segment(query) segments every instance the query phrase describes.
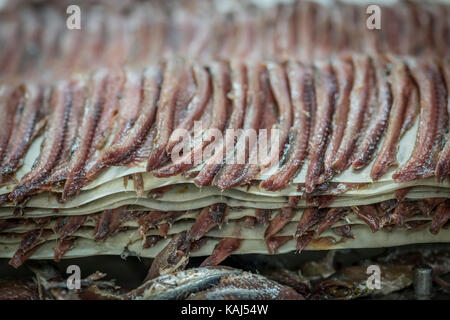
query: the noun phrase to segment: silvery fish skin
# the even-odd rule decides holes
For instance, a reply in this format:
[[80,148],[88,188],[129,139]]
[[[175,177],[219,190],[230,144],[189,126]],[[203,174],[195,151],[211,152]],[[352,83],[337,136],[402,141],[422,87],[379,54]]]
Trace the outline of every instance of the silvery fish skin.
[[208,289],[218,284],[223,276],[242,274],[242,270],[235,269],[219,266],[221,267],[209,267],[190,269],[171,274],[163,275],[146,282],[139,287],[123,295],[123,299],[152,300],[185,299],[190,295],[200,291]]
[[194,294],[187,299],[192,300],[240,300],[244,299],[249,300],[304,300],[304,297],[292,288],[281,285],[260,275],[254,274],[247,272],[242,272],[244,273],[224,276],[218,285],[211,289]]

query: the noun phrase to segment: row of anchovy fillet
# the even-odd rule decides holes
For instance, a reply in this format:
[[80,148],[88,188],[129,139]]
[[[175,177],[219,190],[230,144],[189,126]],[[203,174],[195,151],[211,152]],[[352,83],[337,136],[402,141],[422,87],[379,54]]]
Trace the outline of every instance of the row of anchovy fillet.
[[[311,65],[290,61],[283,63],[268,63],[213,62],[205,66],[174,59],[138,72],[122,69],[102,69],[85,78],[60,81],[52,86],[34,84],[4,85],[0,92],[1,123],[0,128],[0,180],[2,184],[14,183],[14,174],[22,165],[24,156],[33,140],[40,135],[44,137],[40,152],[32,168],[3,200],[18,203],[38,192],[62,187],[62,202],[70,199],[109,166],[132,166],[138,162],[147,161],[147,169],[157,177],[167,177],[188,172],[195,164],[192,160],[210,144],[211,140],[196,141],[192,149],[179,160],[170,161],[172,148],[179,142],[175,129],[186,129],[192,133],[194,121],[201,121],[204,128],[223,132],[227,129],[279,129],[279,159],[283,159],[277,171],[260,185],[265,189],[272,191],[284,189],[308,159],[305,192],[311,193],[339,173],[351,167],[361,169],[373,160],[371,179],[377,180],[397,163],[398,142],[403,133],[420,117],[415,146],[409,160],[395,171],[392,178],[398,183],[434,176],[441,182],[450,173],[450,141],[446,140],[448,125],[448,101],[447,92],[450,87],[450,63],[444,60],[416,59],[405,62],[393,57],[388,59],[359,55],[353,55],[317,62]],[[246,145],[246,164],[231,163],[214,161],[217,154],[206,160],[194,180],[197,186],[213,185],[224,189],[252,182],[267,164],[263,162],[256,165],[250,161],[257,148],[258,141],[240,144],[238,139],[246,139],[244,134],[235,141],[225,140],[219,148],[233,153],[233,145]]]
[[[191,226],[186,230],[169,236],[170,228],[189,212],[185,211],[164,212],[160,211],[137,211],[122,207],[88,215],[62,216],[39,218],[17,218],[0,220],[0,233],[12,235],[16,227],[25,227],[27,231],[21,234],[21,240],[9,263],[17,268],[30,258],[39,247],[49,241],[52,235],[57,235],[57,240],[54,249],[54,260],[59,261],[68,251],[77,246],[77,232],[81,230],[92,230],[93,240],[103,242],[128,229],[138,233],[142,240],[142,249],[151,248],[167,237],[171,239],[164,249],[156,256],[152,273],[156,276],[160,268],[167,263],[162,260],[172,256],[171,264],[176,265],[183,259],[187,260],[191,252],[198,250],[213,238],[207,237],[210,231],[227,223],[228,207],[224,204],[218,203],[202,209]],[[296,249],[301,253],[312,241],[324,247],[355,239],[351,224],[335,225],[339,221],[343,222],[348,214],[353,213],[374,232],[382,230],[387,231],[402,228],[406,230],[421,230],[427,228],[433,234],[438,234],[441,229],[446,226],[450,218],[450,201],[445,198],[434,198],[415,201],[407,200],[389,200],[369,205],[333,208],[308,208],[303,212],[293,235],[280,235],[279,232],[292,220],[295,210],[290,207],[286,207],[273,217],[273,211],[265,209],[257,209],[254,216],[247,216],[234,222],[239,225],[238,232],[234,231],[233,237],[223,237],[208,257],[202,262],[202,266],[218,265],[242,245],[241,230],[261,225],[265,226],[264,238],[269,253],[276,254],[279,248],[291,239],[296,239]],[[138,225],[137,229],[129,229],[126,224],[134,221]],[[326,230],[332,231],[333,236],[322,236]],[[147,232],[153,229],[158,230],[157,234],[149,235]]]
[[128,1],[117,9],[105,2],[102,6],[80,0],[83,16],[80,30],[69,30],[66,25],[66,2],[33,2],[33,6],[27,6],[17,0],[18,8],[14,8],[15,1],[10,1],[12,8],[0,10],[0,78],[16,77],[20,75],[26,78],[40,78],[52,75],[59,76],[81,70],[91,70],[95,67],[129,64],[146,64],[176,56],[205,61],[221,59],[261,60],[272,59],[299,59],[310,62],[313,58],[325,58],[337,53],[348,52],[375,54],[379,53],[417,56],[431,54],[444,57],[450,54],[450,33],[449,6],[444,4],[403,1],[387,6],[380,5],[381,13],[380,29],[371,29],[366,26],[368,16],[365,5],[342,3],[324,5],[314,1],[295,1],[279,5],[274,8],[260,8],[242,4],[239,9],[223,12],[211,1],[187,0],[174,6],[172,2],[160,1],[146,2]]

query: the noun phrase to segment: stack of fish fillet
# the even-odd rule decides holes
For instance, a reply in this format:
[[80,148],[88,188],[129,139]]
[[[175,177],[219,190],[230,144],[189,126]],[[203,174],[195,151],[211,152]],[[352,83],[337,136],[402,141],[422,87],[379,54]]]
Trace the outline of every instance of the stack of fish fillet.
[[[449,118],[450,63],[446,60],[385,58],[354,54],[307,64],[298,61],[249,63],[216,61],[205,65],[174,59],[141,70],[123,69],[105,69],[59,81],[50,86],[38,84],[4,85],[1,90],[1,160],[0,256],[11,258],[10,264],[17,267],[29,258],[55,258],[110,254],[120,254],[153,257],[171,248],[189,255],[208,256],[202,265],[216,265],[232,253],[274,253],[295,250],[393,246],[412,243],[449,241],[450,231],[444,228],[450,215],[449,187],[450,143],[446,136]],[[231,129],[242,129],[229,140],[225,134]],[[224,136],[212,138],[210,128]],[[268,139],[266,155],[259,149]],[[240,153],[245,162],[231,161]],[[250,138],[251,129],[258,133],[255,139]],[[178,136],[179,129],[185,130],[186,136]]]
[[[158,258],[150,273],[165,265],[178,267],[186,263],[189,256],[206,256],[202,266],[217,265],[231,254],[281,252],[324,249],[386,247],[406,244],[449,241],[450,193],[450,139],[448,135],[450,104],[450,22],[446,14],[449,5],[402,2],[384,8],[383,20],[392,15],[403,19],[390,19],[390,29],[372,30],[357,27],[366,15],[366,6],[348,5],[337,6],[301,1],[276,6],[276,10],[243,6],[225,13],[203,1],[187,1],[166,9],[161,2],[151,2],[151,8],[160,8],[165,15],[137,15],[144,4],[130,2],[134,9],[111,13],[101,6],[87,12],[88,22],[102,21],[103,28],[71,33],[57,23],[65,13],[46,5],[18,10],[20,18],[31,22],[23,25],[8,19],[2,20],[0,60],[0,257],[11,259],[9,263],[17,268],[28,259],[56,259],[97,255],[133,255]],[[48,16],[46,28],[33,28],[35,22]],[[130,33],[126,26],[134,21],[140,27]],[[76,51],[80,37],[84,38],[81,49]],[[212,18],[200,19],[199,12]],[[414,14],[402,15],[403,8]]]

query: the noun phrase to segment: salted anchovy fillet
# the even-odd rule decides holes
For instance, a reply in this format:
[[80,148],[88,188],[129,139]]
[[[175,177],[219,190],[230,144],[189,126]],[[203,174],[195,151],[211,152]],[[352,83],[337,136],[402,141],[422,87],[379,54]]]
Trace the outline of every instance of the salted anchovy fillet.
[[123,223],[136,217],[133,211],[124,210],[123,208],[115,208],[117,209],[106,210],[100,214],[97,220],[94,231],[94,236],[95,240],[106,240],[110,236],[112,236],[118,232]]
[[0,118],[0,161],[2,161],[6,153],[11,134],[15,123],[16,113],[20,113],[21,106],[23,99],[24,91],[22,87],[15,88],[10,86],[2,86],[0,89],[0,111],[2,115]]
[[2,232],[20,225],[23,224],[23,220],[21,219],[7,219],[0,221],[0,232]]
[[160,211],[152,211],[142,215],[138,219],[139,228],[139,232],[145,239],[146,235],[146,232],[151,228],[162,223],[167,223],[171,225],[174,223],[177,217],[180,217],[186,213],[185,211],[176,211],[164,213]]
[[376,207],[372,205],[367,205],[363,206],[358,206],[352,207],[353,210],[358,216],[360,218],[371,228],[372,232],[375,232],[379,230],[381,226],[381,221],[378,215],[378,212]]
[[65,201],[76,194],[79,190],[81,186],[81,181],[84,177],[84,167],[89,154],[89,152],[97,123],[103,108],[105,97],[105,91],[107,80],[107,74],[105,70],[100,70],[94,74],[91,80],[92,82],[92,87],[85,107],[84,112],[75,143],[76,145],[76,150],[68,165],[68,168],[66,180],[62,194],[62,200]]
[[219,264],[235,251],[239,249],[242,240],[238,238],[223,238],[217,245],[214,249],[210,256],[205,259],[201,264],[200,267],[214,266]]
[[[38,124],[44,117],[44,112],[45,108],[43,104],[44,95],[43,88],[40,86],[32,84],[26,87],[26,103],[25,101],[20,121],[17,126],[13,128],[11,137],[8,144],[3,162],[0,169],[0,184],[3,176],[4,178],[14,173],[22,164],[24,156],[37,132],[41,129],[44,123]],[[8,115],[3,113],[6,119]],[[18,110],[21,106],[16,106]]]
[[265,224],[269,222],[272,214],[272,211],[267,209],[256,209],[255,212],[255,216],[257,223],[261,224]]
[[145,281],[153,279],[161,275],[172,273],[179,270],[183,270],[186,266],[189,261],[189,256],[190,252],[191,244],[189,237],[189,232],[184,231],[174,236],[164,249],[163,248],[153,261],[149,271],[146,277]]
[[407,201],[404,201],[400,202],[394,210],[394,211],[388,214],[388,219],[386,219],[388,223],[392,223],[398,226],[403,226],[406,219],[407,218],[415,215],[419,215],[421,212],[419,206],[414,202],[406,200]]
[[358,136],[362,127],[364,117],[369,107],[370,94],[375,85],[373,77],[373,68],[371,59],[367,56],[355,56],[353,60],[355,71],[355,78],[354,83],[350,97],[350,103],[346,125],[338,151],[332,164],[331,168],[336,174],[348,168],[354,152],[357,148]]
[[42,13],[44,21],[44,25],[42,37],[42,46],[43,46],[41,55],[40,64],[41,67],[48,68],[57,57],[58,59],[59,41],[63,31],[60,27],[62,22],[62,18],[54,8],[45,8]]
[[324,172],[322,176],[321,182],[324,182],[330,178],[333,174],[331,166],[335,158],[343,137],[347,122],[350,104],[350,97],[354,80],[354,69],[352,59],[344,57],[333,61],[333,66],[336,76],[338,87],[336,106],[331,127],[331,134],[325,154],[324,163]]
[[[200,119],[202,113],[206,106],[211,94],[211,82],[209,73],[202,67],[196,64],[193,67],[194,74],[197,86],[197,91],[195,95],[189,104],[186,111],[186,117],[182,121],[177,127],[176,129],[192,130],[191,129],[193,125],[196,120]],[[174,146],[181,140],[172,133],[167,146],[167,152],[170,153]]]
[[111,134],[107,146],[106,144],[100,154],[103,150],[107,150],[112,145],[121,143],[128,135],[138,119],[139,118],[142,106],[143,88],[143,74],[129,70],[124,73],[126,77],[123,88],[121,93],[116,125],[113,129],[114,131],[112,136]]
[[403,132],[404,132],[414,123],[418,110],[418,94],[410,75],[407,67],[402,61],[392,60],[391,81],[393,102],[384,139],[379,152],[371,169],[371,179],[377,180],[388,171],[390,167],[397,164],[397,145]]
[[316,233],[319,235],[323,233],[323,232],[331,227],[340,219],[344,216],[346,212],[346,208],[332,208],[327,211],[327,212],[324,218],[322,218],[322,219],[318,225]]
[[239,274],[243,272],[241,270],[224,267],[220,266],[221,267],[211,266],[213,267],[198,268],[194,268],[187,270],[179,271],[173,274],[163,275],[146,282],[137,288],[123,295],[123,299],[144,300],[160,300],[185,299],[190,295],[210,288],[219,283],[220,279],[224,276],[232,274]]
[[433,43],[435,46],[435,50],[440,57],[446,57],[449,48],[449,44],[440,39],[448,39],[449,37],[450,28],[448,25],[448,6],[443,3],[437,3],[430,8],[433,13],[433,26],[432,24],[433,29],[432,33],[433,37]]
[[82,48],[81,53],[78,49],[78,54],[74,57],[73,66],[74,69],[77,70],[86,68],[89,63],[99,63],[98,59],[102,57],[102,53],[104,48],[106,38],[105,29],[105,12],[100,10],[93,10],[87,12],[88,19],[87,19],[85,28],[86,28],[85,32],[88,36],[86,40],[81,43]]
[[155,122],[156,134],[153,149],[147,163],[147,172],[155,169],[164,161],[167,156],[166,147],[175,124],[175,113],[178,92],[182,86],[181,82],[185,76],[186,71],[180,60],[174,59],[176,60],[169,60],[164,71],[164,75],[163,80],[160,97],[158,103],[158,108]]
[[404,223],[404,227],[408,230],[421,230],[426,228],[430,223],[430,221],[428,220],[416,220],[412,221],[408,221]]
[[124,85],[127,79],[126,74],[123,70],[117,69],[112,69],[108,76],[108,81],[106,86],[105,99],[101,114],[98,121],[92,141],[89,157],[91,158],[96,156],[96,151],[102,149],[103,149],[111,136],[117,116],[116,114],[120,106],[120,101],[119,96],[121,98],[124,87]]
[[401,135],[402,135],[413,126],[419,113],[420,106],[419,99],[419,92],[417,86],[414,85],[413,88],[414,88],[413,92],[406,109],[404,117],[404,121],[401,130]]
[[271,220],[269,225],[266,229],[264,234],[264,238],[266,239],[270,238],[280,231],[285,225],[291,221],[294,214],[294,209],[289,207],[286,207],[281,209],[279,213],[275,216],[275,218]]
[[216,204],[204,208],[197,217],[195,222],[192,226],[190,230],[190,236],[193,241],[199,240],[201,238],[208,232],[215,227],[222,224],[225,218],[226,211],[227,207],[225,204]]
[[289,85],[285,69],[282,65],[274,63],[268,63],[267,68],[271,90],[274,94],[274,98],[278,107],[278,121],[274,124],[270,130],[279,130],[278,141],[275,142],[276,145],[271,144],[270,148],[278,148],[274,150],[279,150],[279,154],[276,154],[262,162],[260,166],[264,168],[272,164],[274,160],[278,163],[281,154],[282,156],[284,151],[284,146],[288,138],[290,128],[292,124],[292,113],[291,100],[289,92]]
[[59,262],[64,255],[70,250],[74,247],[76,238],[65,238],[67,239],[59,240],[54,250],[54,256],[53,258],[55,262]]
[[276,46],[280,52],[281,56],[287,57],[292,56],[294,49],[296,45],[296,40],[295,36],[296,32],[295,27],[295,10],[294,10],[288,6],[281,6],[278,13],[277,18],[278,23],[275,30],[275,38]]
[[287,75],[289,80],[290,92],[293,108],[294,118],[292,127],[290,128],[292,137],[286,161],[278,172],[274,174],[260,184],[263,188],[270,191],[276,191],[285,188],[292,178],[301,168],[307,154],[311,123],[311,115],[315,107],[315,101],[313,77],[312,70],[308,67],[302,65],[298,63],[289,62],[287,66]]
[[403,201],[406,197],[409,192],[414,188],[412,187],[408,187],[410,188],[405,188],[399,189],[394,192],[395,198],[398,201]]
[[[43,30],[43,24],[42,17],[33,13],[33,11],[29,9],[25,9],[20,11],[21,18],[23,26],[22,40],[26,45],[22,48],[21,52],[15,53],[20,57],[18,63],[16,72],[26,74],[28,74],[32,72],[33,67],[39,63],[39,59],[42,53],[41,50],[42,47],[40,43]],[[35,49],[33,50],[28,50],[29,46]]]
[[[82,185],[87,184],[87,180],[92,180],[106,167],[119,164],[124,165],[133,160],[134,153],[144,142],[149,129],[149,122],[152,122],[152,113],[154,94],[157,96],[159,91],[157,71],[156,70],[155,83],[150,83],[151,86],[157,86],[144,98],[150,98],[149,102],[143,100],[143,75],[135,73],[131,71],[126,71],[126,80],[123,89],[119,106],[118,119],[113,131],[110,135],[107,144],[93,156],[90,162],[86,161],[85,170],[83,168]],[[148,113],[141,113],[143,106],[147,108]],[[130,140],[134,139],[135,145],[130,145]],[[92,144],[89,152],[92,154]],[[107,107],[106,103],[106,99],[103,107]]]
[[73,84],[72,91],[72,102],[67,130],[64,139],[63,148],[58,163],[52,171],[52,174],[46,179],[46,186],[49,187],[57,185],[65,180],[67,175],[68,167],[71,157],[74,151],[73,148],[76,146],[75,141],[76,141],[79,123],[82,118],[86,100],[87,90],[84,82],[77,82]]
[[281,285],[260,275],[244,272],[245,273],[228,275],[223,276],[218,285],[210,289],[193,295],[188,298],[191,300],[274,300],[304,300],[304,297],[293,289],[289,287]]
[[377,91],[376,108],[372,111],[373,115],[371,117],[364,137],[360,145],[359,151],[358,151],[352,164],[353,168],[361,169],[369,163],[376,151],[380,140],[386,128],[392,104],[392,95],[390,85],[387,78],[387,65],[382,62],[375,62],[376,87]]
[[271,254],[275,254],[277,253],[279,248],[293,238],[292,236],[272,236],[266,240],[266,244],[268,252]]
[[36,229],[29,232],[25,234],[19,245],[19,248],[9,262],[9,264],[15,268],[17,268],[23,264],[34,252],[37,248],[45,242],[47,237],[49,237],[52,233],[51,231],[40,228],[41,229]]
[[[249,143],[250,146],[253,145],[249,150],[249,156],[240,176],[236,181],[237,185],[248,185],[269,168],[264,168],[261,164],[267,159],[273,158],[273,154],[278,150],[272,150],[264,147],[264,143],[269,141],[273,142],[277,138],[277,134],[271,130],[276,124],[278,120],[277,107],[275,102],[275,98],[269,84],[269,80],[267,77],[267,72],[264,75],[263,87],[262,91],[264,95],[265,101],[263,105],[262,117],[261,122],[256,133],[257,135],[256,143]],[[237,150],[241,150],[241,147],[237,146]],[[270,151],[270,155],[266,154]]]
[[49,120],[40,154],[37,162],[29,173],[25,175],[19,183],[9,195],[9,199],[16,202],[22,201],[29,195],[39,190],[43,185],[60,158],[63,149],[64,139],[69,120],[69,116],[71,107],[71,95],[69,83],[65,82],[61,82],[53,88],[52,97],[50,102],[52,111]]
[[300,237],[307,233],[312,228],[316,226],[321,220],[321,215],[318,209],[314,208],[306,208],[303,212],[301,217],[298,223],[297,228],[295,235],[296,237]]
[[[137,104],[142,104],[139,115],[136,121],[130,128],[122,139],[105,150],[101,153],[99,158],[92,166],[86,174],[86,178],[91,180],[104,168],[111,166],[120,165],[133,158],[136,151],[144,142],[147,135],[153,122],[156,111],[156,103],[159,96],[161,80],[161,70],[158,68],[149,68],[145,71],[142,89],[137,86],[136,89],[143,91],[142,97],[132,101]],[[129,111],[130,102],[123,106]],[[134,87],[130,94],[134,93],[139,94]]]
[[333,10],[322,10],[318,16],[316,21],[317,25],[317,44],[315,48],[315,54],[320,57],[329,57],[332,53],[334,45],[334,31],[332,19],[333,12],[330,12]]
[[434,234],[437,234],[442,227],[447,223],[450,218],[450,204],[448,200],[447,201],[440,204],[437,208],[433,216],[432,222],[430,228],[430,232]]
[[59,262],[63,256],[75,246],[75,244],[76,238],[65,238],[67,239],[60,240],[58,241],[56,246],[54,250],[54,256],[53,258],[55,262]]
[[[86,163],[89,169],[91,160],[99,155],[100,151],[106,144],[112,130],[119,104],[119,94],[122,89],[125,76],[122,71],[112,70],[108,75],[108,81],[106,86],[105,101],[97,123]],[[73,93],[73,103],[67,132],[65,140],[65,147],[58,165],[54,170],[53,174],[48,179],[46,184],[50,186],[63,182],[67,177],[67,173],[70,168],[68,165],[77,147],[76,138],[77,140],[78,125],[82,117],[85,106],[86,94],[85,83],[80,83]]]
[[2,28],[7,35],[3,41],[2,46],[2,50],[0,53],[0,75],[4,76],[8,75],[11,71],[11,69],[15,68],[17,61],[20,57],[19,53],[21,46],[21,41],[17,41],[20,39],[21,33],[22,24],[19,18],[13,21],[3,25]]
[[315,231],[313,230],[309,230],[300,235],[297,239],[296,246],[298,253],[301,253],[310,243],[312,241],[315,234]]
[[[242,127],[244,116],[246,109],[247,81],[247,74],[245,65],[237,62],[231,62],[231,85],[232,91],[230,92],[232,100],[232,109],[228,125],[228,129],[239,129]],[[198,186],[209,186],[220,169],[223,164],[223,160],[227,158],[228,156],[227,152],[231,152],[234,151],[234,137],[230,137],[226,134],[225,139],[217,149],[218,150],[222,150],[209,157],[195,178],[194,183]]]
[[[439,180],[442,181],[449,175],[450,171],[450,134],[447,134],[447,140],[445,145],[439,156],[438,163],[437,161],[435,172],[436,175]],[[442,72],[446,83],[447,93],[447,112],[450,117],[450,61],[446,60],[442,65]]]
[[307,193],[311,193],[318,184],[320,176],[323,172],[323,162],[329,136],[329,129],[335,106],[335,96],[337,92],[337,87],[336,78],[334,74],[330,63],[324,63],[317,66],[318,79],[316,82],[316,93],[317,109],[314,118],[314,125],[310,141],[309,162],[306,178],[306,182],[305,189]]
[[435,208],[443,202],[447,201],[446,200],[446,198],[432,198],[430,199],[424,199],[421,201],[420,201],[418,205],[420,209],[424,216],[428,217]]
[[355,238],[352,232],[352,228],[351,225],[343,225],[345,226],[341,226],[332,228],[333,233],[334,233],[339,236],[340,236],[344,239],[355,239]]
[[420,97],[420,120],[415,146],[412,154],[406,163],[393,174],[394,181],[398,183],[410,181],[416,179],[429,177],[435,174],[435,169],[442,143],[444,133],[448,124],[447,95],[444,81],[438,67],[435,63],[428,61],[419,61],[412,67],[414,79],[419,87]]
[[69,238],[83,226],[87,219],[87,215],[80,216],[76,216],[59,218],[57,224],[54,229],[58,234],[58,240],[55,248],[54,255],[54,259],[57,263],[62,257],[73,245],[73,240]]
[[302,2],[298,5],[300,6],[299,31],[299,55],[302,59],[307,61],[312,60],[315,40],[317,36],[317,31],[315,27],[315,23],[316,19],[319,9],[319,4],[314,2]]
[[87,219],[88,215],[82,215],[78,216],[64,217],[58,218],[58,219],[54,228],[54,230],[58,235],[59,239],[64,239],[74,234],[79,228],[83,226]]
[[[221,62],[212,64],[211,69],[213,84],[213,108],[211,114],[211,121],[208,129],[218,130],[220,133],[225,128],[228,116],[228,103],[227,94],[229,90],[229,71],[227,65]],[[153,174],[157,177],[166,177],[179,174],[187,171],[195,166],[197,160],[202,154],[206,147],[213,142],[212,138],[204,137],[201,142],[197,143],[195,141],[190,152],[177,161],[154,171]]]
[[[256,130],[259,128],[260,122],[263,116],[263,108],[264,94],[262,89],[263,85],[262,82],[266,80],[263,79],[264,67],[258,64],[259,65],[253,65],[248,67],[249,88],[247,94],[247,105],[243,127],[244,133],[248,130]],[[216,177],[215,185],[221,189],[225,189],[239,184],[244,177],[244,173],[246,164],[238,163],[226,163],[225,165]],[[235,148],[245,148],[245,152],[246,156],[244,160],[248,163],[248,155],[253,148],[256,142],[255,139],[251,139],[247,145],[245,134],[241,134],[238,138]],[[242,161],[237,156],[235,162]],[[226,162],[229,159],[225,159]]]

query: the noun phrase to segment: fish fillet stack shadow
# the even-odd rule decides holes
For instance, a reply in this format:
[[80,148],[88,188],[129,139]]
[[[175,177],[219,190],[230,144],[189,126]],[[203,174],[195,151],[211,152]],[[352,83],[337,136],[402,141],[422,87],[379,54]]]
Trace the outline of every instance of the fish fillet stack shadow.
[[[176,58],[142,69],[102,69],[47,85],[39,84],[3,85],[1,89],[0,170],[0,257],[11,259],[10,264],[17,268],[28,259],[56,259],[97,255],[134,255],[157,258],[158,264],[183,265],[189,256],[206,256],[202,266],[217,265],[232,253],[279,253],[297,250],[382,247],[424,242],[447,242],[450,238],[447,222],[450,216],[450,142],[447,136],[449,117],[450,61],[446,59],[385,57],[352,54],[306,63],[297,61],[259,62],[217,61],[201,64]],[[208,128],[224,133],[229,129],[251,129],[279,133],[268,149],[280,150],[263,161],[253,162],[264,136],[249,140],[244,130],[234,138],[213,141],[207,137]],[[182,141],[176,132],[183,128],[192,138],[190,148],[177,159],[172,156]],[[227,162],[243,145],[245,164]],[[214,152],[197,164],[193,160],[212,146]],[[196,121],[200,121],[203,132],[196,131]]]

